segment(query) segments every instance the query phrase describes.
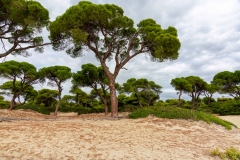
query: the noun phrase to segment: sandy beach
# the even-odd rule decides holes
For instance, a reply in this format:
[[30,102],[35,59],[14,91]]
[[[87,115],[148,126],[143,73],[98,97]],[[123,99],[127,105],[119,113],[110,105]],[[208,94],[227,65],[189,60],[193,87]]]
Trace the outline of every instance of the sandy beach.
[[[240,150],[240,129],[227,130],[221,126],[214,124],[208,124],[204,122],[196,122],[184,120],[173,120],[150,117],[143,119],[134,120],[126,118],[113,119],[100,114],[83,115],[76,117],[56,117],[44,115],[35,112],[17,111],[0,110],[0,116],[3,120],[0,123],[0,160],[25,160],[29,159],[39,160],[82,160],[95,159],[118,160],[135,159],[139,160],[148,159],[162,159],[166,160],[177,159],[190,160],[195,159],[199,160],[214,159],[218,159],[215,157],[211,157],[210,152],[213,149],[218,148],[223,150],[230,147],[234,147]],[[240,116],[230,116],[232,119],[227,119],[227,115],[224,119],[231,121],[239,126]]]

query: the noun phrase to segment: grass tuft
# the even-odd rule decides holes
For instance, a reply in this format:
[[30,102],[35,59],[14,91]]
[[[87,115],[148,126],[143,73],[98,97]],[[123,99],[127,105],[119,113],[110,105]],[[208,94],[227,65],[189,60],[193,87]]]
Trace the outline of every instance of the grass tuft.
[[230,160],[240,160],[240,150],[237,149],[233,147],[229,147],[231,148],[227,148],[225,152],[222,152],[217,148],[211,151],[211,156],[216,156],[222,159],[223,160],[229,159]]

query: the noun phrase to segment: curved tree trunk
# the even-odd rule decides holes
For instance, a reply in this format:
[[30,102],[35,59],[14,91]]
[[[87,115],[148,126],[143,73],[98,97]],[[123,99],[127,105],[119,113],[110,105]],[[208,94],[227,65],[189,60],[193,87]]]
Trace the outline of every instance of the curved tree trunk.
[[9,111],[10,110],[12,110],[16,105],[15,99],[19,96],[17,95],[21,95],[19,94],[14,94],[10,103]]
[[15,99],[12,99],[10,103],[10,107],[9,110],[12,110],[15,106],[16,102],[15,104]]
[[181,99],[182,91],[180,90],[178,99],[179,103],[178,101],[178,105],[179,107],[182,103]]
[[58,110],[61,104],[61,91],[59,91],[59,95],[58,93],[59,99],[55,109],[54,115],[57,115]]
[[141,104],[139,96],[138,97],[137,93],[134,94],[136,95],[139,105],[143,108],[142,104]]

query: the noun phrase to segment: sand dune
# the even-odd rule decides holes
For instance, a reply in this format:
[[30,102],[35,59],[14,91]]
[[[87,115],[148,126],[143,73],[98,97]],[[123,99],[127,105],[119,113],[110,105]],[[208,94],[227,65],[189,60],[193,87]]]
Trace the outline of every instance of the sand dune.
[[196,159],[200,160],[213,159],[218,159],[210,156],[210,150],[217,148],[224,149],[230,147],[235,147],[240,149],[240,129],[234,129],[229,131],[220,126],[213,124],[209,125],[204,122],[195,122],[184,120],[173,120],[156,118],[152,117],[134,120],[125,118],[121,119],[111,119],[100,114],[84,115],[73,118],[52,117],[33,112],[15,111],[0,110],[0,117],[5,118],[0,124],[0,159],[19,160],[34,159],[59,160],[72,159],[76,160],[83,159],[104,159],[108,160],[129,159],[137,159],[141,160],[146,159],[164,159],[168,160],[173,159],[184,159],[188,160]]

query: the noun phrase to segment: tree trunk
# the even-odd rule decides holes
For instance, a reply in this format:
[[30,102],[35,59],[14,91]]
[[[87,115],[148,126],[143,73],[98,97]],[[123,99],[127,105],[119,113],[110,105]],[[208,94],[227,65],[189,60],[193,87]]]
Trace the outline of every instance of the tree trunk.
[[192,109],[195,109],[195,106],[194,108],[195,104],[195,97],[192,97]]
[[111,116],[113,117],[117,117],[118,115],[118,103],[116,94],[115,81],[114,79],[111,79],[109,86],[110,90],[110,94],[111,106]]
[[139,105],[143,108],[142,104],[141,104],[139,96],[138,97],[137,93],[134,94],[136,95]]
[[56,106],[54,114],[56,116],[59,108],[61,104],[61,91],[59,91],[58,97],[59,95],[59,100]]
[[178,105],[179,107],[182,103],[181,100],[182,90],[181,92],[180,90],[179,95],[178,101],[179,101]]
[[103,98],[102,100],[103,100],[105,112],[105,115],[108,115],[108,109],[107,100]]
[[9,110],[12,110],[15,104],[15,102],[13,98],[10,103],[10,107]]
[[12,99],[10,103],[10,107],[9,110],[12,110],[16,105],[15,99],[19,96],[15,94],[14,94]]
[[148,103],[148,108],[150,106],[151,100],[149,100]]

